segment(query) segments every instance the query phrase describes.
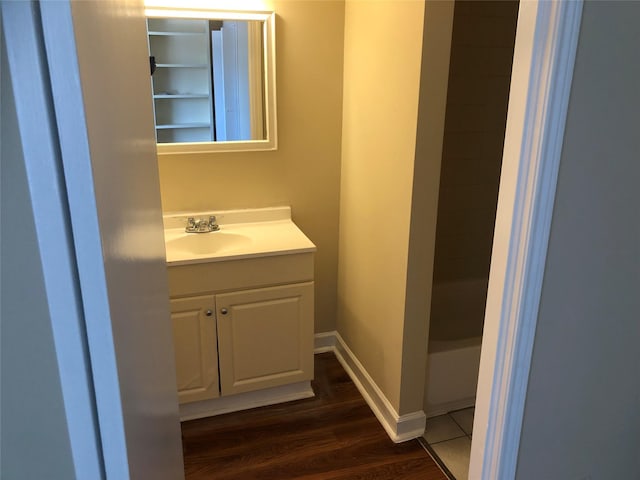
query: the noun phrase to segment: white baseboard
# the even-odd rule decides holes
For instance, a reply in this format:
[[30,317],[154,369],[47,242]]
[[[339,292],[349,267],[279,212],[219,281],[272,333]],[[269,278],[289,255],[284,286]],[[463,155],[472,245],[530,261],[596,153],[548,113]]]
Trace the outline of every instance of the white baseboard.
[[[333,352],[393,442],[398,443],[422,436],[424,432],[426,417],[423,410],[400,416],[360,362],[336,331],[315,334],[314,343],[314,353]],[[313,397],[314,393],[309,381],[292,384],[203,401],[188,403],[180,405],[180,420],[184,421],[212,416],[300,399]]]
[[309,381],[305,381],[292,384],[255,391],[238,394],[214,399],[182,404],[179,407],[181,421],[191,420],[259,407],[312,397],[315,395],[312,389]]
[[333,351],[339,361],[358,389],[391,439],[395,444],[422,436],[425,428],[426,417],[423,411],[418,411],[400,416],[360,362],[344,341],[337,331],[320,333],[315,335],[315,353]]
[[314,352],[315,354],[335,351],[336,339],[336,331],[332,331],[328,332],[316,333],[314,337]]

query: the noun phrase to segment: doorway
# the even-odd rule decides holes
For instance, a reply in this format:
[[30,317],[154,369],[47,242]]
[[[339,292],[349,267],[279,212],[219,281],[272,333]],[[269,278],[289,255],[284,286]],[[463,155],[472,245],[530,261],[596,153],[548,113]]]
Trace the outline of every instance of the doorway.
[[424,410],[428,418],[424,440],[431,451],[456,480],[467,479],[482,334],[503,150],[519,1],[502,2],[457,0],[454,9],[453,26],[440,182],[428,353],[429,357],[425,391]]

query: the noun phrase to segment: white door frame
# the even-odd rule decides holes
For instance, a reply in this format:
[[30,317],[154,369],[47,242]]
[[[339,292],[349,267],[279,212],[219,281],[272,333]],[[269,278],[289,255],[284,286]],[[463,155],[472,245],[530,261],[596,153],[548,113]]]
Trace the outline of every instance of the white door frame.
[[555,195],[556,185],[582,12],[582,1],[541,2],[520,1],[500,186],[485,318],[469,475],[469,479],[504,480],[515,478],[517,460],[527,387]]
[[24,159],[33,211],[34,222],[38,243],[57,361],[75,478],[89,478],[98,480],[104,478],[102,450],[100,444],[94,391],[87,345],[80,287],[78,280],[65,184],[61,167],[61,160],[46,63],[46,55],[42,46],[43,41],[36,4],[31,2],[3,2],[1,9],[10,72],[2,72],[12,82]]

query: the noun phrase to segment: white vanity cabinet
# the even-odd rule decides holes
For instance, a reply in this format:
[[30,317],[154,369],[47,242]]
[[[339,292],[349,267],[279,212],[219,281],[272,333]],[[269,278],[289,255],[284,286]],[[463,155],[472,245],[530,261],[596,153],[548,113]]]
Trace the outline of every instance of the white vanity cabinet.
[[296,398],[312,396],[310,381],[313,377],[313,312],[314,306],[313,253],[301,253],[169,266],[168,270],[177,372],[178,395],[183,419],[210,415],[293,399],[296,394],[291,388],[302,388],[304,392]]

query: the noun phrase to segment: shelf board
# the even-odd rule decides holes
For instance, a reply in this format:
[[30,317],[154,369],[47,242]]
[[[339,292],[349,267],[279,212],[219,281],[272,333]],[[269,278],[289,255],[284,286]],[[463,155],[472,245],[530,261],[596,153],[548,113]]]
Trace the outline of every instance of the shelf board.
[[154,99],[204,99],[209,98],[209,94],[157,94],[153,95]]
[[210,123],[182,123],[180,124],[168,124],[156,125],[156,130],[177,129],[201,128],[210,128]]
[[149,31],[148,34],[150,36],[203,36],[207,34],[207,32],[192,32],[170,31]]
[[209,64],[197,64],[193,63],[177,64],[162,64],[158,63],[160,64],[156,64],[156,67],[161,68],[209,68]]

